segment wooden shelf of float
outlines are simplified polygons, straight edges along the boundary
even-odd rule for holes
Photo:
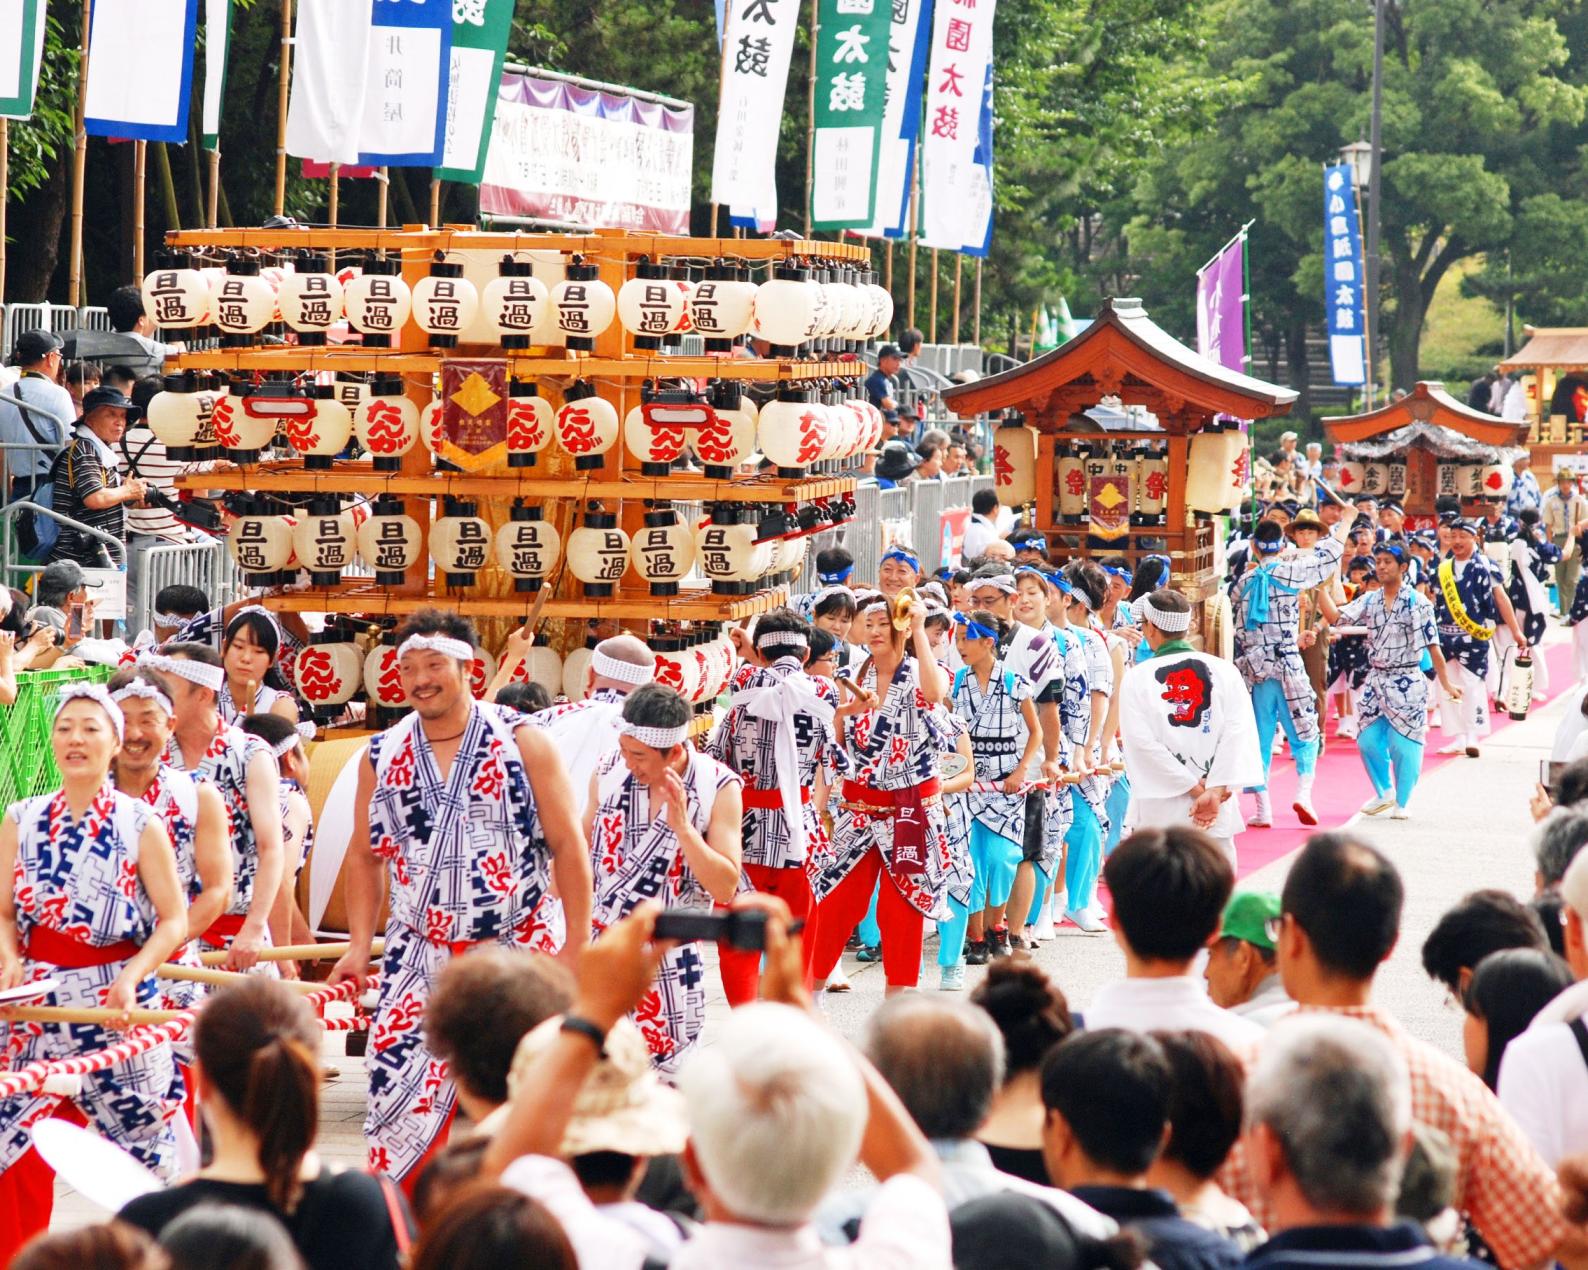
[[[403,615],[440,604],[472,617],[525,617],[534,606],[536,594],[518,593],[498,598],[481,598],[439,587],[430,595],[400,595],[369,580],[350,580],[332,588],[320,588],[263,595],[258,602],[275,611]],[[678,596],[668,597],[631,593],[602,598],[586,597],[548,600],[541,609],[542,618],[600,618],[718,623],[750,617],[784,605],[788,599],[787,588],[780,587],[738,597],[717,596],[704,587],[686,587]]]
[[[851,477],[822,477],[799,480],[719,480],[686,476],[650,477],[635,475],[617,479],[555,478],[533,475],[536,469],[512,469],[492,475],[446,472],[417,475],[374,471],[367,461],[340,461],[332,471],[308,471],[297,462],[179,475],[174,480],[178,489],[341,494],[375,494],[468,497],[513,497],[586,500],[726,501],[768,503],[802,502],[852,492],[857,482]]]
[[[522,378],[556,377],[637,380],[673,378],[761,381],[857,378],[870,371],[865,362],[836,360],[806,361],[738,358],[728,353],[718,356],[636,356],[619,359],[565,354],[538,356],[531,352],[506,353],[494,345],[464,345],[448,351],[408,352],[365,348],[353,345],[305,347],[295,345],[191,351],[169,356],[165,370],[252,371],[435,374],[446,360],[507,360],[509,374]]]

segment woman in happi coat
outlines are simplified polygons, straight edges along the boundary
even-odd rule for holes
[[[864,915],[879,876],[886,874],[877,899],[883,961],[889,993],[918,985],[924,920],[948,916],[946,895],[951,859],[938,767],[938,756],[956,747],[932,709],[948,696],[948,677],[933,658],[925,627],[926,608],[919,600],[908,605],[909,636],[892,625],[892,603],[879,597],[861,602],[858,614],[869,655],[855,681],[843,680],[848,698],[834,716],[851,763],[851,777],[843,782],[828,850],[812,862],[812,887],[818,901],[816,944],[810,969],[819,983],[836,967],[849,933]]]
[[[690,706],[676,691],[657,683],[637,687],[624,701],[617,749],[601,760],[593,776],[585,823],[594,873],[593,938],[647,900],[659,901],[665,908],[710,911],[714,904],[727,905],[741,886],[742,777],[697,749],[689,742]],[[705,1017],[705,965],[697,940],[672,947],[663,957],[656,982],[633,1016],[649,1047],[654,1065],[666,1073],[676,1072],[698,1038]]]
[[[274,713],[294,724],[300,719],[298,706],[291,693],[285,690],[279,663],[285,648],[280,628],[269,611],[250,606],[238,612],[226,626],[221,646],[225,679],[216,705],[225,724],[239,724],[245,716],[255,713]]]
[[[0,825],[0,989],[47,978],[55,985],[42,1004],[125,1012],[160,1003],[153,971],[173,954],[186,936],[186,908],[169,839],[153,807],[114,788],[109,774],[125,730],[122,711],[103,686],[78,684],[63,689],[50,740],[63,783],[58,790],[11,805]],[[86,1074],[72,1102],[97,1130],[160,1175],[175,1167],[172,1117],[181,1109],[182,1089],[169,1045],[160,1045],[104,1071]],[[35,1091],[0,1101],[0,1261],[49,1221],[54,1196],[51,1173],[31,1152],[30,1127],[56,1109],[57,1096]],[[11,1023],[5,1030],[5,1065],[13,1071],[35,1061],[63,1059],[104,1048],[119,1039],[108,1023]]]

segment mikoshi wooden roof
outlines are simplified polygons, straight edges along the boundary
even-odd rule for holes
[[[1437,451],[1457,454],[1471,448],[1471,443],[1493,447],[1511,447],[1522,443],[1529,427],[1526,422],[1507,421],[1471,408],[1447,393],[1441,382],[1420,380],[1409,394],[1367,413],[1323,419],[1326,436],[1338,445],[1376,441],[1387,446],[1391,441],[1404,442],[1390,448],[1406,448],[1419,442]],[[1405,437],[1390,436],[1405,431]]]

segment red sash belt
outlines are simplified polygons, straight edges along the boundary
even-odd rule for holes
[[[136,955],[143,946],[134,940],[125,940],[106,945],[93,945],[72,935],[44,926],[35,926],[29,932],[24,955],[29,959],[71,969],[99,966],[126,960]]]
[[[780,809],[784,806],[781,793],[777,788],[767,789],[757,789],[746,786],[742,789],[742,800],[744,808],[753,809]],[[809,804],[811,800],[811,787],[801,785],[800,790],[800,804]]]
[[[214,948],[225,948],[229,940],[233,939],[239,934],[246,919],[246,914],[223,914],[215,919],[200,937],[202,942]]]
[[[933,777],[917,785],[891,790],[878,789],[847,778],[843,781],[842,796],[843,803],[852,810],[875,816],[895,816],[900,807],[922,802],[940,795],[941,787],[938,777]]]

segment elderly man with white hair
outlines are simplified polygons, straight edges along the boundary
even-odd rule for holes
[[[1394,1209],[1403,1167],[1411,1143],[1412,1097],[1408,1068],[1385,1035],[1363,1023],[1344,1017],[1309,1016],[1283,1021],[1274,1029],[1250,1077],[1247,1090],[1247,1140],[1256,1181],[1274,1214],[1269,1241],[1251,1254],[1245,1265],[1261,1270],[1340,1265],[1365,1268],[1417,1266],[1424,1270],[1453,1270],[1477,1263],[1436,1253],[1413,1223],[1395,1223]]]

